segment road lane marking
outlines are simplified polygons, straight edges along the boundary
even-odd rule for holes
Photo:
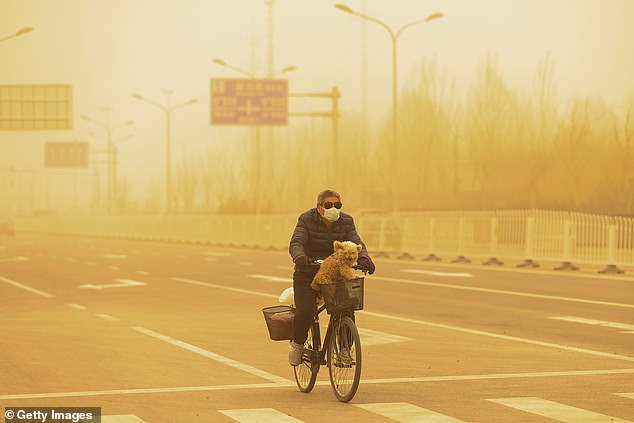
[[[110,259],[125,259],[129,256],[123,254],[119,254],[108,253],[104,254],[103,253],[102,257]]]
[[[86,262],[86,265],[91,266],[95,266],[98,264],[95,262],[89,261],[91,262]]]
[[[222,289],[234,292],[243,293],[271,298],[279,299],[279,295],[270,294],[249,290],[243,289],[224,286],[211,283],[194,280],[175,277],[172,277],[171,280],[186,283],[213,288]]]
[[[25,257],[19,256],[21,257],[6,258],[0,259],[0,262],[14,262],[27,261],[31,260],[27,257]]]
[[[246,409],[224,410],[217,410],[221,413],[241,423],[274,423],[278,422],[283,423],[302,423],[302,421],[287,415],[286,414],[271,408],[261,408],[257,409]]]
[[[77,259],[72,257],[70,257],[66,258],[66,261],[69,262],[73,263],[78,261]]]
[[[68,303],[70,304],[66,304],[70,307],[79,310],[85,310],[88,308],[86,307],[78,304],[72,303]]]
[[[121,269],[120,267],[111,265],[112,266],[108,266],[109,269],[112,270],[116,271]]]
[[[143,394],[174,393],[231,390],[285,388],[297,386],[294,381],[285,381],[287,382],[223,385],[145,388],[91,391],[7,394],[0,395],[0,400],[31,399],[100,396]],[[627,369],[592,370],[505,374],[494,374],[450,376],[409,377],[382,379],[363,379],[361,384],[419,383],[427,383],[461,381],[496,380],[551,377],[592,376],[626,374],[634,374],[634,368]],[[316,385],[323,386],[330,385],[329,381],[316,381]],[[625,396],[634,394],[616,394]]]
[[[95,314],[95,316],[99,317],[106,320],[113,321],[118,321],[121,320],[113,316],[106,314]]]
[[[575,352],[615,359],[634,362],[634,357],[624,356],[616,354],[568,346],[512,336],[448,325],[426,321],[362,310],[357,312],[366,315],[387,319],[422,325],[477,335],[491,337],[509,341],[525,343],[551,348],[562,349]],[[214,288],[222,289],[230,291],[279,299],[277,295],[268,294],[256,291],[229,287],[205,282],[173,277],[171,280]]]
[[[357,328],[361,338],[361,343],[364,347],[372,345],[379,345],[400,342],[410,341],[413,339],[406,337],[364,328]],[[321,332],[325,334],[325,331]]]
[[[476,335],[484,336],[511,341],[570,351],[580,353],[602,357],[627,361],[634,362],[634,357],[625,356],[617,354],[598,351],[575,347],[560,344],[552,343],[513,336],[472,329],[420,320],[396,316],[380,313],[364,311],[360,311],[362,314],[376,317],[404,322],[422,325],[431,327],[456,331]]]
[[[107,416],[101,416],[101,423],[146,423],[145,421],[139,418],[135,415],[111,415]]]
[[[578,323],[596,326],[606,327],[611,328],[621,329],[624,330],[620,333],[634,333],[634,325],[615,322],[606,321],[590,319],[572,316],[554,316],[548,318],[551,319]]]
[[[627,420],[619,419],[602,414],[570,406],[547,400],[535,397],[516,397],[514,398],[508,398],[486,399],[489,401],[512,408],[549,418],[557,421],[575,423],[581,422],[606,423],[632,423]]]
[[[250,262],[239,262],[238,264],[242,266],[253,266],[254,263]]]
[[[78,288],[87,289],[96,289],[98,290],[112,288],[128,287],[135,286],[143,286],[148,284],[143,282],[127,279],[115,279],[115,281],[120,283],[114,284],[102,284],[98,285],[94,284],[86,284],[78,286]]]
[[[444,272],[432,271],[416,269],[402,269],[401,272],[409,273],[424,274],[433,276],[456,277],[471,278],[474,276],[469,273],[454,273]]]
[[[282,282],[288,284],[292,284],[293,282],[292,278],[280,277],[266,275],[254,274],[250,274],[246,276],[253,278],[260,279],[261,279],[274,282]]]
[[[200,254],[207,256],[223,257],[227,257],[232,256],[232,253],[228,252],[210,251],[204,251]]]
[[[294,268],[290,266],[278,266],[277,269],[289,271],[294,271]]]
[[[27,399],[56,398],[97,396],[108,395],[152,394],[159,393],[175,393],[188,392],[209,391],[230,390],[253,389],[266,389],[280,387],[291,387],[296,386],[296,382],[289,382],[282,383],[239,384],[229,385],[203,386],[172,387],[156,388],[121,389],[117,390],[82,391],[76,392],[59,392],[45,393],[23,394],[10,394],[0,395],[0,400]]]
[[[6,278],[0,276],[0,281],[4,282],[10,285],[12,285],[32,293],[48,298],[53,298],[56,296],[55,295],[36,289],[23,284],[17,282],[10,279]]]
[[[614,395],[616,395],[631,399],[634,399],[634,393],[617,393]]]
[[[146,271],[142,271],[140,270],[135,272],[136,274],[146,276],[150,274],[150,273]]]
[[[398,403],[383,403],[361,404],[354,404],[355,406],[365,410],[382,416],[401,423],[414,423],[418,422],[441,423],[464,423],[464,421],[460,420],[420,407],[404,402]]]
[[[267,372],[218,354],[214,353],[193,345],[142,327],[131,327],[133,330],[166,342],[192,352],[214,360],[224,364],[276,383],[286,383],[288,380],[276,375]]]
[[[516,296],[552,300],[609,306],[613,307],[634,308],[634,304],[629,304],[592,300],[577,298],[528,293],[526,292],[510,291],[459,285],[428,282],[404,279],[373,276],[372,280],[386,281],[391,282],[396,282],[405,284],[436,287],[453,289],[480,292],[491,293]]]

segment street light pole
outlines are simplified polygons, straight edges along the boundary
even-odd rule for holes
[[[80,116],[81,119],[101,127],[105,129],[107,137],[107,142],[108,162],[107,160],[108,172],[107,176],[108,182],[108,207],[111,213],[115,210],[115,204],[117,197],[116,178],[117,152],[112,140],[112,135],[114,130],[128,126],[133,125],[135,122],[131,120],[117,125],[112,125],[110,121],[110,112],[113,110],[109,108],[102,108],[102,110],[106,115],[106,121],[102,122],[91,118],[85,115]]]
[[[162,104],[156,101],[146,98],[140,94],[134,92],[131,96],[135,99],[150,104],[164,111],[166,119],[166,201],[166,213],[170,214],[172,210],[172,188],[171,165],[171,113],[176,109],[197,103],[198,100],[193,98],[183,103],[172,106],[171,101],[172,90],[163,89],[162,92],[166,97],[166,103]]]
[[[400,36],[405,29],[437,19],[441,18],[445,15],[437,12],[429,15],[424,19],[414,21],[404,25],[395,32],[391,27],[381,20],[371,17],[363,13],[356,12],[346,5],[337,3],[334,7],[339,10],[377,24],[386,29],[390,37],[392,44],[392,131],[394,145],[393,148],[393,156],[392,171],[396,173],[396,177],[392,175],[392,191],[393,211],[397,212],[399,207],[398,202],[398,184],[400,180],[400,167],[398,163],[400,156],[398,130],[398,80],[397,57],[397,43]]]
[[[34,29],[31,27],[24,27],[17,31],[16,33],[5,36],[1,38],[0,37],[0,42],[2,42],[22,35],[33,31]]]

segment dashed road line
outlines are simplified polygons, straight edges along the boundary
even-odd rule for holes
[[[70,307],[79,310],[86,310],[87,308],[87,307],[74,303],[68,303],[70,304],[66,304]]]
[[[0,281],[19,288],[37,295],[48,298],[53,298],[56,296],[55,295],[39,290],[12,280],[4,277],[0,277]]]
[[[287,415],[288,414],[283,413],[272,408],[261,408],[257,409],[245,409],[223,410],[217,410],[221,413],[241,423],[303,423],[302,421]]]
[[[583,318],[579,317],[571,316],[554,316],[548,318],[550,319],[578,323],[595,326],[613,328],[618,329],[622,329],[622,333],[627,333],[631,334],[634,333],[634,325],[630,324],[599,320]]]
[[[171,280],[201,286],[212,288],[223,289],[229,291],[248,294],[253,295],[263,296],[263,297],[279,299],[278,295],[269,294],[255,291],[237,288],[229,287],[221,285],[189,279],[182,278],[176,277],[172,277]]]
[[[446,272],[432,271],[417,269],[402,269],[401,271],[406,273],[410,273],[423,274],[432,276],[455,277],[471,278],[474,276],[469,273],[452,273]]]
[[[294,281],[290,278],[286,277],[279,277],[266,275],[254,274],[249,274],[248,277],[252,278],[261,279],[274,282],[282,282],[288,284],[292,284],[293,282]]]
[[[95,314],[95,316],[96,316],[109,321],[119,321],[120,319],[110,315],[106,314]]]
[[[157,332],[141,327],[131,327],[131,329],[144,334],[176,346],[219,362],[273,382],[280,383],[288,383],[287,379],[281,377],[229,358],[206,350],[204,349]]]
[[[101,416],[101,423],[147,423],[135,415],[110,415],[108,416]]]
[[[150,275],[150,273],[146,271],[145,271],[140,270],[135,272],[136,274],[145,276]]]
[[[360,404],[354,404],[355,406],[365,410],[382,416],[401,423],[431,422],[436,423],[464,423],[464,421],[460,420],[408,403],[402,402],[398,403],[382,403]]]
[[[405,279],[373,276],[372,280],[392,282],[414,285],[435,287],[469,291],[489,293],[532,298],[571,302],[616,307],[627,308],[634,308],[634,304],[619,303],[568,297],[528,293],[528,292],[511,291],[477,287],[420,281]]]
[[[427,326],[437,328],[455,331],[476,335],[535,345],[586,354],[596,356],[632,362],[634,362],[634,357],[620,355],[613,353],[609,353],[564,345],[535,340],[513,336],[478,330],[420,320],[374,312],[362,311],[363,314],[376,317]]]
[[[27,257],[19,256],[21,257],[5,258],[0,259],[0,262],[18,262],[23,261],[27,261],[31,260]]]
[[[539,398],[537,397],[518,397],[514,398],[508,398],[486,399],[488,401],[509,407],[545,417],[562,422],[575,423],[582,422],[605,423],[631,423],[630,421],[617,418],[594,412]]]

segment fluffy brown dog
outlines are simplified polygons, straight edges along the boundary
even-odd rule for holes
[[[350,241],[334,241],[334,254],[326,258],[321,265],[319,270],[311,283],[311,288],[316,291],[320,291],[319,284],[332,284],[342,280],[351,280],[357,277],[352,266],[357,263],[358,254],[361,250],[362,246]]]

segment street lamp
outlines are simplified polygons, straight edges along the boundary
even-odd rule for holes
[[[108,167],[108,205],[111,212],[115,210],[115,204],[117,196],[116,192],[117,190],[116,183],[117,185],[117,151],[112,139],[113,132],[118,129],[135,124],[136,123],[132,120],[113,125],[110,120],[110,112],[113,110],[109,108],[102,108],[102,112],[106,113],[106,118],[105,122],[99,121],[91,118],[85,115],[81,115],[80,119],[104,128],[106,130],[107,138],[107,145],[108,159],[107,163]]]
[[[256,163],[255,186],[256,193],[255,194],[255,212],[258,216],[260,212],[260,191],[261,159],[261,130],[259,125],[255,126],[256,148]],[[246,76],[251,79],[255,79],[257,77],[254,73],[229,64],[223,60],[218,58],[212,58],[212,62],[216,64],[227,68]],[[282,74],[294,71],[298,68],[294,66],[287,66],[276,72],[271,71],[269,75],[270,78]]]
[[[146,98],[138,93],[134,93],[130,96],[135,99],[152,105],[164,111],[166,119],[166,200],[166,213],[170,214],[172,210],[172,188],[171,165],[171,114],[174,110],[197,103],[198,100],[193,98],[185,102],[174,105],[171,105],[171,96],[174,92],[172,90],[164,89],[160,91],[166,96],[166,103],[162,104],[156,101]]]
[[[14,38],[33,31],[35,29],[31,27],[24,27],[17,31],[16,33],[0,38],[0,42],[5,41],[9,39]]]
[[[400,167],[397,162],[399,157],[398,126],[398,98],[397,79],[398,75],[397,70],[397,43],[398,39],[405,29],[444,17],[444,14],[439,12],[430,14],[424,19],[414,21],[404,25],[395,32],[392,28],[382,21],[364,14],[352,10],[349,6],[342,4],[335,4],[335,8],[341,11],[361,18],[379,25],[386,29],[392,41],[392,96],[393,100],[392,115],[393,143],[394,141],[393,152],[393,164],[392,171],[396,170],[399,174]],[[393,208],[395,212],[398,211],[398,203],[397,184],[399,179],[393,177],[392,189],[393,201]]]

